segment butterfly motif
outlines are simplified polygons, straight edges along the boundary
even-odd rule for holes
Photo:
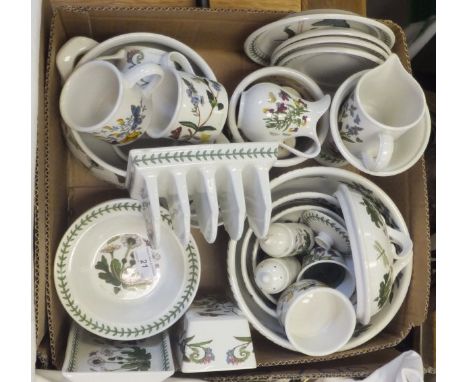
[[[170,138],[177,140],[179,137],[182,130],[182,127],[180,126],[174,130],[171,131]]]

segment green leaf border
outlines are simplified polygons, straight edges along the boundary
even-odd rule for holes
[[[178,320],[192,301],[197,290],[200,278],[200,260],[198,252],[193,242],[189,242],[185,249],[188,260],[188,278],[182,295],[164,316],[149,324],[133,327],[112,326],[98,321],[88,316],[74,300],[70,292],[67,271],[67,266],[71,249],[75,240],[84,229],[98,218],[110,213],[125,211],[136,211],[141,212],[142,208],[140,202],[120,201],[107,203],[94,208],[82,216],[68,229],[58,247],[55,262],[55,283],[59,297],[65,308],[75,321],[92,333],[111,339],[140,339],[157,334],[169,327]],[[164,216],[163,220],[168,221],[168,217]]]
[[[263,148],[249,148],[219,149],[191,150],[179,152],[164,152],[158,153],[137,155],[133,158],[133,162],[136,167],[140,167],[152,164],[165,164],[173,162],[180,163],[198,161],[210,161],[226,159],[232,160],[241,159],[273,158],[277,158],[278,148]]]

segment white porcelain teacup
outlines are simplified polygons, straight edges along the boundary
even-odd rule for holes
[[[320,150],[321,144],[317,136],[317,123],[320,118],[327,110],[330,104],[330,96],[326,95],[316,102],[310,102],[299,97],[277,84],[265,82],[255,84],[241,94],[237,122],[239,128],[250,141],[281,141],[293,137],[297,138],[304,137],[313,140],[315,149],[307,154],[281,143],[282,147],[298,156],[311,158],[316,156]]]
[[[175,140],[196,143],[212,143],[220,133],[225,123],[227,116],[228,97],[225,89],[219,82],[164,66],[164,77],[152,95],[153,117],[146,133],[153,138],[170,138]]]
[[[77,131],[91,134],[102,140],[112,144],[128,144],[141,137],[150,124],[152,108],[150,93],[164,74],[162,68],[155,64],[147,64],[139,65],[123,74],[112,63],[105,61],[97,60],[86,63],[75,70],[67,80],[62,89],[60,100],[60,112],[66,124]],[[144,89],[140,88],[136,83],[146,76],[153,76],[152,84]]]
[[[305,354],[313,356],[322,356],[336,352],[348,342],[354,332],[356,321],[356,317],[353,305],[344,294],[315,280],[301,280],[288,287],[280,296],[277,306],[277,316],[284,327],[288,339],[297,350]]]
[[[302,258],[302,267],[297,277],[298,281],[305,279],[310,279],[322,282],[328,286],[336,289],[348,297],[351,297],[355,291],[355,284],[354,273],[346,262],[345,257],[337,251],[331,248],[327,250],[316,245],[310,252]]]
[[[112,55],[98,57],[101,60],[108,60],[113,61],[118,68],[123,72],[127,72],[136,66],[148,63],[154,63],[163,66],[171,67],[194,75],[195,73],[189,61],[183,54],[175,51],[168,52],[154,48],[142,46],[127,46]],[[138,82],[138,85],[144,87],[148,85],[150,81],[150,77],[145,77]]]
[[[384,63],[364,74],[357,83],[355,88],[342,105],[338,117],[338,123],[341,139],[352,154],[362,159],[364,165],[368,170],[377,171],[385,169],[391,160],[395,144],[399,137],[420,123],[425,113],[425,98],[423,90],[417,82],[404,68],[397,55],[392,54]]]

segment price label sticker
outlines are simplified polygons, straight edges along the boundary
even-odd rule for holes
[[[158,274],[158,266],[156,262],[156,257],[152,248],[148,246],[142,246],[135,249],[134,252],[136,267],[139,274],[142,282],[152,282]]]

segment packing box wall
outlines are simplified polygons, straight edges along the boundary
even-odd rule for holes
[[[53,263],[56,249],[62,235],[73,220],[87,209],[102,201],[127,195],[127,193],[97,179],[72,157],[67,149],[61,132],[58,105],[61,83],[55,67],[55,55],[62,44],[73,36],[84,35],[100,41],[119,34],[140,31],[159,33],[178,39],[196,50],[207,61],[220,81],[230,93],[244,76],[258,68],[243,52],[243,42],[252,31],[265,24],[283,17],[285,13],[271,12],[169,8],[62,7],[52,10],[47,3],[43,11],[50,22],[50,30],[44,22],[44,55],[43,60],[45,72],[43,93],[41,98],[38,131],[35,220],[35,293],[38,357],[53,367],[61,367],[70,320],[59,302],[53,283]],[[371,179],[390,195],[404,216],[414,242],[414,265],[411,285],[405,302],[392,323],[377,337],[355,349],[325,357],[309,357],[278,347],[257,333],[253,333],[258,369],[244,372],[207,374],[206,378],[251,378],[261,379],[261,375],[273,373],[273,369],[288,375],[300,375],[306,370],[309,375],[319,375],[324,370],[341,370],[339,364],[351,368],[360,364],[376,365],[394,351],[390,350],[336,361],[332,360],[368,353],[394,346],[406,336],[412,327],[422,324],[426,316],[429,288],[429,249],[427,199],[424,162],[421,160],[410,170],[395,177]],[[227,235],[222,231],[214,245],[208,245],[199,233],[193,232],[202,256],[202,273],[201,292],[230,293],[227,289],[226,261]],[[393,49],[409,69],[407,49],[402,29],[392,22],[385,22],[395,33],[397,40]],[[304,165],[315,165],[311,160]],[[274,170],[272,177],[280,172]],[[300,367],[292,365],[308,364]]]

